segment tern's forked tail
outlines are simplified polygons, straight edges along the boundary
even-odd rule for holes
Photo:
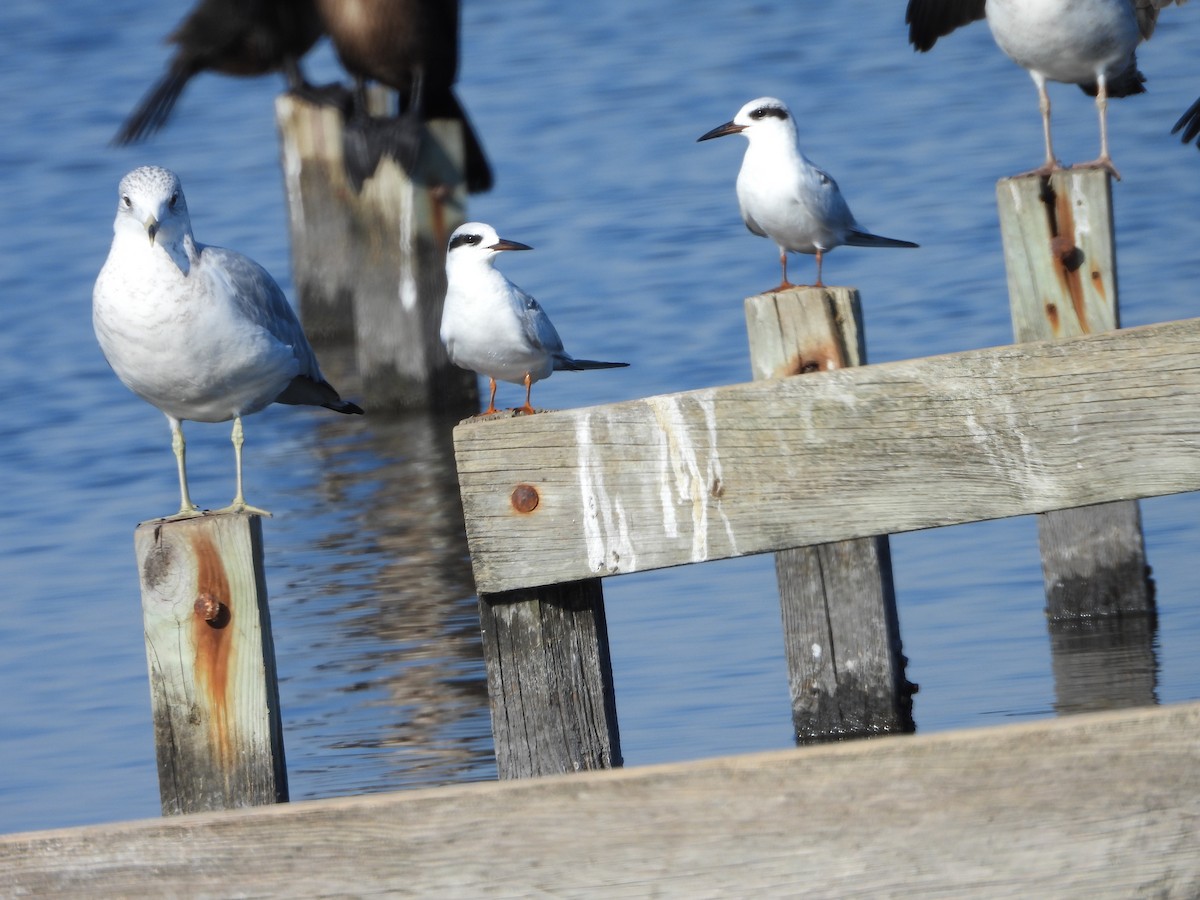
[[[847,233],[844,243],[849,246],[870,247],[916,248],[920,246],[915,243],[902,240],[889,238],[864,232],[851,230]]]
[[[563,355],[554,358],[554,370],[580,371],[585,370],[627,367],[630,363],[601,361],[582,359],[576,359]]]

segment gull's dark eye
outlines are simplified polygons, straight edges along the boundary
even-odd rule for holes
[[[168,205],[171,210],[176,208],[179,197],[178,191],[171,195]]]
[[[123,194],[120,199],[121,199],[121,204],[123,208],[128,209],[132,208],[132,203],[130,198],[127,194]]]
[[[467,236],[467,243],[474,245],[480,243],[482,239],[481,235],[476,234],[472,234]]]
[[[764,118],[767,112],[765,107],[760,107],[751,112],[750,115],[751,118],[757,120]]]

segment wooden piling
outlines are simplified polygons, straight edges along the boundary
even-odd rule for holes
[[[1155,705],[1158,668],[1155,646],[1156,621],[1154,616],[1106,617],[1067,619],[1049,621],[1052,667],[1055,685],[1055,711],[1060,715],[1142,706]]]
[[[887,535],[779,551],[775,554],[792,708],[794,734],[798,743],[913,731],[911,686],[905,678]],[[745,305],[753,373],[756,379],[786,377],[866,364],[859,294],[850,287],[798,289],[747,298]]]
[[[1015,339],[1019,342],[1080,336],[1120,328],[1110,177],[1099,170],[1066,170],[1046,178],[1026,176],[1001,180],[996,187]],[[1039,514],[1038,527],[1048,614],[1051,619],[1154,612],[1153,586],[1146,560],[1139,510],[1135,500]],[[1114,381],[1128,374],[1113,371]]]
[[[620,767],[622,763],[602,588],[597,578],[527,590],[480,596],[480,617],[499,778],[508,779]]]
[[[245,514],[210,514],[169,523],[159,520],[141,523],[134,534],[141,589],[162,809],[165,815],[286,802],[288,792],[274,654],[263,566],[261,518]]]
[[[343,116],[335,107],[314,105],[287,93],[277,99],[276,108],[287,197],[295,285],[306,330],[314,344],[354,340],[366,404],[371,409],[426,409],[475,412],[479,404],[477,376],[451,364],[438,335],[446,287],[444,266],[447,238],[465,219],[466,196],[460,122],[432,121],[411,177],[387,156],[357,192],[346,178],[343,161]]]

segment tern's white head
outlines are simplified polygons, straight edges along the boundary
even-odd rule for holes
[[[711,130],[700,137],[698,142],[731,134],[744,134],[751,143],[760,140],[780,141],[785,140],[795,142],[795,124],[787,105],[781,100],[771,97],[761,97],[746,103],[738,112],[732,120]]]
[[[113,231],[118,235],[140,235],[141,239],[170,249],[181,246],[192,235],[190,219],[180,180],[176,174],[166,169],[153,166],[143,166],[131,171],[123,177],[119,185],[117,211]]]
[[[533,248],[525,244],[500,238],[493,227],[485,223],[469,222],[458,227],[452,234],[448,245],[447,266],[468,262],[494,264],[494,258],[498,252],[516,250],[529,250]]]

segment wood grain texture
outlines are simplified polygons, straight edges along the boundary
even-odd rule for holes
[[[598,578],[584,581],[480,597],[480,616],[498,772],[502,780],[618,767],[622,764],[615,696],[602,589]]]
[[[1119,328],[1118,289],[1110,179],[1104,171],[1070,170],[1053,174],[1047,183],[1039,175],[1003,179],[997,183],[997,197],[1015,339],[1021,342],[1098,333]]]
[[[1119,328],[1120,319],[1110,177],[1106,172],[1081,170],[1056,173],[1047,181],[1035,175],[1002,180],[996,185],[1015,339],[1019,342],[1084,335]],[[1046,512],[1037,518],[1048,614],[1052,619],[1153,612],[1154,598],[1136,500]]]
[[[141,524],[135,532],[163,814],[233,808],[287,801],[288,793],[274,654],[263,565],[261,518],[228,512],[172,522],[152,521]]]
[[[905,676],[887,536],[880,536],[778,551],[775,557],[788,670],[794,735],[799,743],[912,731],[911,687]],[[827,371],[866,364],[860,297],[853,288],[802,288],[747,298],[745,304],[752,368],[757,379]]]
[[[1200,856],[1195,850],[1200,817],[1200,703],[1170,707],[1092,714],[963,732],[885,738],[747,756],[512,782],[478,784],[0,837],[0,892],[7,896],[136,897],[193,896],[642,897],[999,897],[1192,898],[1200,895]]]
[[[341,112],[334,108],[312,105],[288,93],[277,98],[276,109],[288,202],[294,278],[306,331],[314,343],[353,339],[366,402],[369,409],[431,408],[467,412],[478,411],[477,376],[451,364],[438,335],[446,287],[444,267],[447,240],[454,229],[465,221],[466,193],[464,187],[460,122],[430,121],[415,175],[411,178],[387,156],[358,193],[346,180],[343,163]]]
[[[483,592],[630,572],[861,537],[1200,489],[1200,320],[1186,320],[1062,341],[1033,343],[652,397],[630,402],[497,421],[464,423],[455,428],[455,449],[476,585]],[[509,501],[515,484],[533,485],[541,499],[533,514],[517,514]]]

